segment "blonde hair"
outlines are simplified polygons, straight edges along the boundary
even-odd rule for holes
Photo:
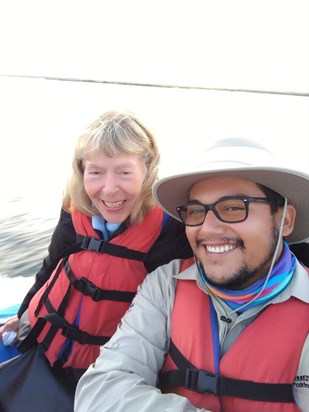
[[[160,153],[155,139],[153,135],[141,122],[135,115],[129,112],[118,112],[110,111],[103,114],[87,127],[77,141],[72,164],[73,171],[68,181],[63,201],[63,208],[68,211],[71,211],[72,204],[75,209],[89,216],[100,214],[94,208],[85,190],[83,181],[85,166],[85,159],[88,153],[92,151],[103,151],[108,157],[116,157],[122,154],[135,154],[141,157],[144,161],[147,170],[142,190],[130,216],[130,224],[141,222],[145,214],[154,207],[155,203],[152,194],[152,187],[154,183],[158,178],[158,166],[160,159]]]

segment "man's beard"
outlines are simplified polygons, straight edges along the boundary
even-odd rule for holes
[[[272,242],[270,246],[268,255],[264,259],[261,264],[254,268],[249,268],[248,265],[244,265],[234,273],[230,279],[224,281],[217,282],[213,280],[209,280],[206,272],[205,274],[208,282],[213,285],[218,287],[222,287],[226,289],[233,290],[238,290],[242,289],[246,285],[251,284],[249,280],[256,278],[258,274],[270,268],[270,265],[274,255],[277,244],[279,231],[273,223],[272,232]]]

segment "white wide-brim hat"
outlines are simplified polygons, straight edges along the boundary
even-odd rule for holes
[[[158,180],[154,185],[153,194],[158,204],[170,215],[180,221],[176,207],[184,204],[188,201],[190,190],[195,183],[210,177],[229,176],[246,179],[265,186],[271,189],[287,199],[289,204],[293,205],[296,209],[296,218],[293,232],[284,239],[289,243],[300,243],[309,239],[309,175],[304,172],[290,169],[277,165],[277,161],[270,152],[263,147],[254,142],[244,139],[231,138],[222,140],[204,154],[208,161],[192,172],[175,175]]]

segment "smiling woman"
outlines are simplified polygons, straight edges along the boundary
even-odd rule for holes
[[[31,367],[47,360],[52,367],[67,372],[58,378],[64,385],[72,381],[76,384],[79,377],[98,356],[100,347],[109,340],[134,297],[137,289],[149,272],[177,257],[184,258],[192,255],[182,224],[167,216],[155,203],[152,193],[152,187],[157,178],[160,155],[156,141],[150,130],[131,112],[105,112],[86,128],[77,141],[73,158],[73,170],[64,196],[60,218],[52,237],[47,256],[36,276],[34,284],[25,297],[18,311],[18,316],[6,322],[0,332],[0,338],[7,332],[18,332],[19,350],[26,353],[23,359],[29,360],[28,351],[33,351],[38,355],[31,359]],[[14,394],[14,402],[27,403],[28,399],[35,398],[37,407],[46,410],[45,398],[49,396],[55,401],[48,405],[53,410],[66,408],[54,386],[41,388],[39,392],[42,398],[34,395],[38,392],[37,383],[25,378],[19,392]],[[73,392],[64,398],[73,407]],[[55,372],[47,370],[52,377]]]
[[[160,156],[156,141],[151,132],[140,122],[138,118],[128,112],[121,113],[115,112],[106,112],[88,127],[78,140],[73,161],[73,172],[68,184],[67,191],[64,201],[65,208],[69,209],[71,200],[80,211],[87,214],[93,215],[99,212],[106,220],[115,223],[121,223],[128,219],[130,224],[140,223],[146,214],[154,205],[151,189],[158,176],[158,167]],[[118,205],[116,212],[115,201]]]

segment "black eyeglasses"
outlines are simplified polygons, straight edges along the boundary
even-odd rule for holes
[[[249,203],[254,202],[260,202],[280,206],[284,204],[278,199],[273,199],[258,197],[230,196],[232,197],[226,197],[212,204],[204,204],[197,202],[190,202],[187,204],[177,207],[176,209],[182,222],[187,226],[198,226],[203,224],[207,214],[211,210],[219,220],[225,223],[238,223],[247,219],[249,210]]]

